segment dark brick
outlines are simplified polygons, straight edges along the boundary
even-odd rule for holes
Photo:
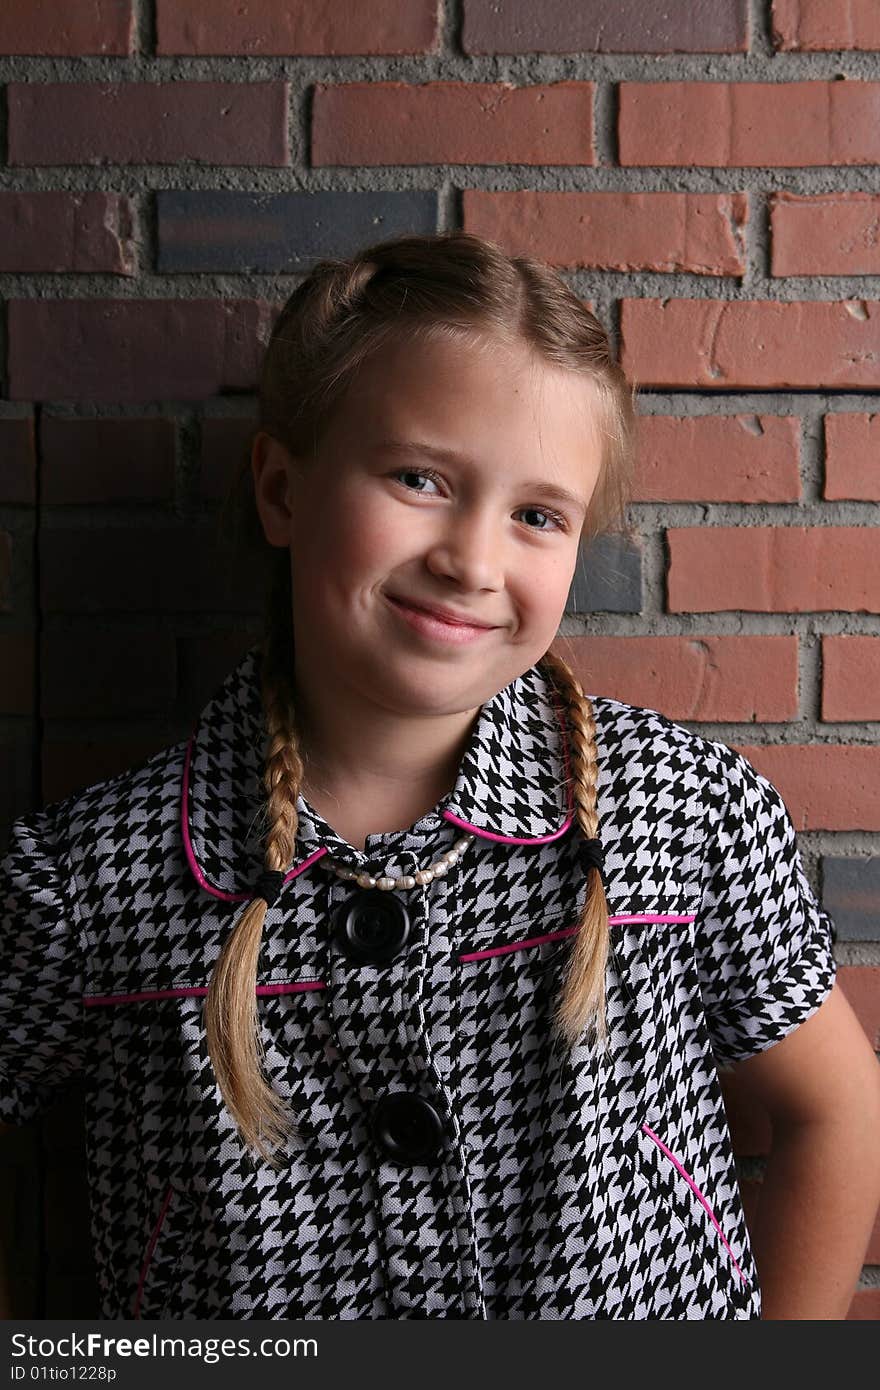
[[[641,609],[641,550],[615,533],[596,538],[588,548],[579,555],[577,567],[566,605],[566,611],[575,613],[613,612],[618,613],[638,613]]]
[[[225,392],[252,389],[277,308],[262,300],[80,300],[12,300],[8,306],[9,342],[9,391],[11,398],[33,400],[138,401],[200,399]]]
[[[436,0],[340,0],[288,0],[281,6],[277,0],[214,0],[206,7],[205,0],[157,0],[158,54],[239,54],[249,57],[268,55],[406,54],[427,52],[434,47],[438,28],[438,8]]]
[[[35,645],[33,635],[29,633],[0,632],[0,715],[7,716],[25,715],[31,716],[34,712]]]
[[[834,920],[839,940],[880,941],[880,856],[875,855],[864,858],[852,858],[829,856],[822,857],[822,877],[823,881],[822,904]]]
[[[255,417],[203,417],[201,428],[201,450],[200,489],[202,497],[212,500],[224,500],[249,460],[252,441],[259,424]]]
[[[437,228],[437,195],[428,191],[378,192],[321,191],[278,194],[186,191],[160,191],[157,196],[160,272],[227,270],[243,272],[294,272],[307,270],[317,260],[326,256],[350,256],[370,242],[405,233],[430,233]]]
[[[9,163],[14,165],[167,164],[190,161],[223,166],[282,166],[289,163],[287,128],[287,82],[220,82],[183,80],[165,83],[137,82],[86,83],[68,82],[11,83],[7,86]]]
[[[157,726],[151,734],[113,728],[87,735],[63,736],[49,725],[42,745],[42,783],[44,804],[49,805],[69,795],[141,765],[157,752],[178,742],[187,735],[185,730],[170,731],[163,726]]]
[[[0,270],[14,272],[104,272],[132,276],[136,273],[130,200],[122,195],[103,192],[69,192],[42,191],[28,193],[0,192]]]
[[[263,622],[256,620],[249,626],[180,638],[178,659],[181,706],[192,723],[225,678],[249,648],[260,640]]]
[[[463,48],[467,53],[646,53],[650,54],[677,53],[745,52],[748,46],[748,17],[746,0],[668,0],[660,7],[637,0],[556,0],[550,5],[535,5],[532,0],[464,0]]]
[[[0,420],[0,505],[13,504],[31,505],[36,499],[36,474],[33,418],[29,415],[21,418],[7,418]]]
[[[34,730],[30,724],[23,723],[15,732],[6,733],[0,741],[0,854],[7,843],[8,833],[13,821],[34,809],[34,765],[35,759]]]
[[[157,526],[89,528],[45,528],[41,540],[41,601],[48,612],[88,613],[103,612],[260,612],[263,597],[248,570],[230,564],[230,559],[216,544],[213,526]]]
[[[165,501],[173,496],[175,459],[174,423],[165,419],[104,418],[86,419],[44,415],[41,421],[40,442],[42,461],[42,501],[49,504],[131,501]]]
[[[0,531],[0,610],[11,611],[13,607],[13,543],[11,534],[6,531]]]
[[[0,10],[0,55],[128,55],[132,50],[133,24],[132,0],[89,0],[88,4],[78,2],[58,4],[58,0],[4,0]]]
[[[46,719],[154,716],[166,715],[173,709],[177,689],[175,640],[170,633],[129,630],[124,632],[96,624],[74,632],[43,633],[41,647],[41,713]]]

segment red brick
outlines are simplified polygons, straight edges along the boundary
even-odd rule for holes
[[[857,1290],[855,1294],[847,1316],[847,1320],[880,1320],[880,1288],[875,1287]]]
[[[769,744],[757,746],[736,745],[738,750],[779,790],[788,808],[797,831],[828,830],[880,830],[880,746],[819,744],[815,745]]]
[[[786,635],[736,636],[705,635],[681,637],[625,637],[592,635],[557,638],[553,648],[574,668],[585,691],[660,711],[674,720],[727,722],[784,721],[797,718],[797,637]]]
[[[437,0],[361,0],[354,6],[350,0],[324,0],[317,6],[310,0],[289,0],[282,6],[275,0],[250,0],[246,6],[238,0],[213,0],[207,9],[203,0],[157,0],[158,54],[259,55],[423,54],[435,48],[438,30]]]
[[[463,195],[464,228],[501,244],[511,254],[536,256],[557,266],[625,270],[685,271],[710,275],[741,275],[745,269],[743,235],[748,213],[747,194],[713,194],[519,191],[493,192],[466,190]]]
[[[0,716],[33,715],[35,711],[34,696],[35,674],[35,646],[33,636],[29,633],[19,633],[1,632],[0,637]]]
[[[41,191],[28,193],[0,192],[0,270],[19,272],[106,272],[132,276],[137,272],[132,235],[132,208],[129,198],[114,193]]]
[[[133,23],[132,0],[92,0],[87,4],[58,4],[58,0],[4,0],[0,10],[0,55],[126,55],[132,52]]]
[[[880,358],[880,305],[872,301],[802,302],[630,299],[622,302],[623,365],[628,375],[644,385],[716,388],[876,388]]]
[[[259,425],[254,417],[203,417],[201,428],[201,456],[200,489],[202,496],[211,500],[223,500],[249,460],[253,437]]]
[[[839,983],[849,1003],[856,1014],[874,1050],[880,1049],[880,966],[859,966],[841,966],[838,970]]]
[[[822,702],[821,717],[823,721],[880,721],[880,637],[869,636],[823,634],[822,639]]]
[[[15,400],[138,401],[200,399],[229,391],[254,389],[259,365],[277,308],[262,300],[88,300],[13,300],[8,304],[9,346],[9,395]]]
[[[36,470],[34,444],[34,425],[32,416],[0,419],[0,505],[15,504],[30,505],[36,500]]]
[[[390,82],[366,82],[315,86],[312,116],[312,164],[320,165],[524,164],[529,165],[593,165],[592,118],[592,83],[566,81],[549,85],[517,86],[507,83],[434,82],[418,85]]]
[[[673,53],[744,52],[748,45],[748,18],[745,0],[694,5],[693,0],[664,0],[662,7],[644,4],[639,0],[578,0],[554,0],[553,4],[539,5],[530,0],[465,0],[463,46],[465,53],[634,53],[662,54]]]
[[[10,611],[12,607],[12,538],[9,532],[0,530],[0,610]]]
[[[164,715],[172,710],[177,690],[175,641],[172,633],[129,630],[125,633],[90,624],[81,631],[44,633],[41,644],[41,715],[49,719],[85,718],[89,719]]]
[[[880,195],[859,192],[839,193],[803,196],[786,193],[775,194],[771,201],[772,274],[776,276],[877,274],[880,270]]]
[[[872,164],[880,160],[880,83],[856,80],[808,81],[771,83],[723,82],[622,82],[619,89],[619,138],[621,166],[797,167]]]
[[[840,51],[862,49],[880,49],[880,13],[875,0],[848,0],[844,3],[829,4],[827,0],[772,0],[772,29],[774,46],[779,50],[822,51]]]
[[[92,736],[62,737],[50,731],[44,740],[42,750],[42,786],[44,803],[50,804],[82,789],[139,766],[157,752],[171,745],[184,735],[175,730],[172,734],[158,726],[152,734],[126,734],[113,730]]]
[[[743,527],[699,526],[670,529],[666,532],[670,556],[668,580],[668,612],[750,611],[772,613],[842,611],[880,612],[880,568],[877,564],[878,529],[870,527],[747,526]]]
[[[98,164],[169,164],[188,160],[217,165],[274,166],[289,164],[286,82],[219,82],[182,80],[168,83],[129,82],[93,83],[11,83],[7,86],[9,163],[31,165]]]
[[[742,414],[734,416],[707,415],[694,417],[640,416],[638,422],[637,470],[633,496],[634,501],[777,502],[796,501],[802,496],[799,469],[800,421],[795,417]]]
[[[45,527],[42,534],[40,576],[43,608],[52,613],[114,613],[207,612],[250,613],[260,607],[262,595],[256,577],[242,564],[240,569],[217,543],[213,525],[108,526],[104,528]]]
[[[168,419],[98,418],[68,418],[44,414],[41,421],[40,440],[42,463],[42,501],[48,504],[131,501],[168,501],[173,497],[175,460],[174,423]]]
[[[838,413],[825,416],[825,476],[823,496],[826,500],[851,499],[874,501],[880,500],[880,470],[877,465],[880,454],[880,415],[849,413]]]

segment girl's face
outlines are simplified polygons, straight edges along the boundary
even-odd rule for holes
[[[556,636],[576,564],[579,537],[601,465],[595,388],[581,375],[542,363],[523,346],[461,340],[391,344],[369,359],[334,412],[313,460],[292,460],[267,436],[269,466],[257,495],[268,540],[290,548],[297,661],[313,674],[320,670],[329,701],[340,686],[401,715],[442,715],[475,709],[537,661]],[[284,472],[272,498],[272,449],[284,457]],[[434,607],[475,627],[425,616]]]

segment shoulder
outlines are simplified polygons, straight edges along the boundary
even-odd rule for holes
[[[93,845],[100,841],[114,841],[147,830],[153,836],[178,819],[183,776],[186,762],[187,739],[161,749],[144,761],[111,777],[94,783],[46,806],[39,814],[42,823],[53,828],[72,850],[80,843]]]
[[[597,755],[601,766],[604,758],[608,767],[626,766],[633,777],[636,770],[671,784],[679,783],[682,791],[698,788],[709,797],[724,794],[728,789],[766,781],[745,756],[726,743],[710,739],[650,707],[637,706],[605,696],[591,694],[589,698],[593,709],[597,731]]]

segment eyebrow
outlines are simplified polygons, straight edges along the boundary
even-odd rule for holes
[[[475,462],[470,457],[455,450],[419,441],[384,439],[375,444],[375,450],[393,453],[406,457],[428,457],[442,463],[462,464],[473,467]],[[546,481],[536,480],[522,485],[524,490],[542,499],[570,506],[582,514],[586,514],[587,506],[583,499],[567,489]]]

